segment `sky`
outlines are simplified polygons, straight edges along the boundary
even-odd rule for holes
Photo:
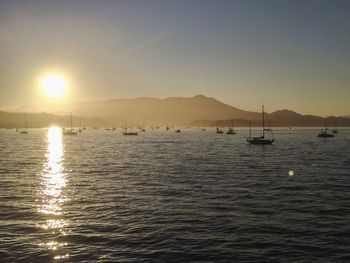
[[[28,105],[41,105],[48,103],[42,95],[38,79],[49,72],[58,72],[65,76],[69,84],[69,92],[66,99],[72,101],[85,101],[115,98],[150,97],[186,97],[202,94],[244,110],[259,111],[263,103],[269,112],[280,109],[290,109],[305,114],[330,115],[350,115],[350,1],[330,0],[170,0],[70,0],[64,1],[0,0],[0,109]]]

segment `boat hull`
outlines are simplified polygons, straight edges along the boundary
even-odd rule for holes
[[[71,130],[65,130],[64,132],[63,130],[63,135],[66,135],[73,136],[78,134],[79,133]]]
[[[130,136],[134,136],[138,135],[138,132],[123,132],[123,135]]]
[[[332,134],[319,134],[318,137],[323,138],[331,138],[336,137]]]
[[[271,145],[274,141],[274,139],[271,140],[267,139],[247,139],[247,142],[254,145]]]

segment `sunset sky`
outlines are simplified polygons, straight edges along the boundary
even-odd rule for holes
[[[28,105],[40,105],[46,103],[39,85],[40,77],[51,72],[58,72],[64,76],[69,84],[68,101],[98,100],[111,98],[189,96],[200,94],[214,97],[233,106],[247,110],[259,111],[262,103],[268,106],[269,111],[287,108],[306,114],[331,115],[344,115],[350,113],[350,1],[294,0],[261,1],[257,0],[195,0],[145,0],[105,1],[101,0],[33,1],[0,0],[0,109]]]

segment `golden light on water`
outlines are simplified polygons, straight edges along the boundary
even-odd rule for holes
[[[55,127],[48,128],[47,139],[47,146],[46,161],[41,176],[40,201],[42,202],[38,206],[38,211],[47,219],[42,223],[38,224],[39,227],[54,235],[50,241],[40,243],[40,246],[46,247],[50,250],[56,251],[66,245],[66,243],[56,241],[55,238],[59,236],[65,236],[66,232],[65,230],[69,224],[67,219],[64,218],[64,212],[62,207],[69,199],[65,193],[64,190],[67,184],[67,177],[64,171],[63,163],[64,157],[64,151],[62,135],[62,129]],[[60,259],[68,257],[68,254],[55,254],[54,259]]]
[[[67,86],[66,81],[64,77],[59,75],[48,75],[44,77],[41,82],[41,85],[45,93],[48,97],[55,98],[63,96],[66,90]]]

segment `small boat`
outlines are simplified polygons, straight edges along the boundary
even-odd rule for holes
[[[230,129],[226,132],[226,134],[235,135],[236,133],[232,128],[228,128]]]
[[[325,126],[318,135],[318,137],[323,138],[331,138],[336,136],[334,134],[328,133],[327,122],[327,115],[325,118]]]
[[[76,131],[72,130],[68,129],[70,130],[67,130],[63,131],[63,135],[77,135],[78,133]]]
[[[221,129],[217,128],[216,129],[216,133],[219,134],[223,134],[224,133]]]
[[[271,128],[267,129],[269,130],[272,136],[272,139],[269,139],[265,138],[265,130],[266,132],[265,125],[265,120],[264,105],[262,105],[262,121],[263,125],[262,130],[262,136],[256,137],[252,137],[251,134],[251,126],[249,122],[250,133],[249,137],[247,140],[248,143],[255,145],[271,145],[274,141],[274,137]]]
[[[332,131],[333,134],[338,134],[339,133],[337,129],[337,122],[335,118],[335,122],[334,129]]]
[[[175,133],[180,133],[181,131],[182,130],[179,129],[175,130]]]
[[[235,135],[236,133],[233,128],[233,121],[231,121],[231,126],[227,132],[225,133],[231,135]]]
[[[81,133],[82,133],[82,127],[81,129],[82,125],[82,119],[80,115],[79,127],[78,132]]]
[[[138,135],[138,132],[129,132],[125,130],[123,133],[123,135],[129,135],[134,136]]]
[[[129,131],[127,130],[127,126],[125,122],[124,128],[122,134],[126,136],[137,136],[138,134],[138,132],[133,131]]]
[[[166,131],[168,131],[170,129],[167,125],[166,127]]]
[[[325,138],[331,138],[336,136],[333,134],[327,133],[328,129],[323,129],[318,135],[318,137]]]
[[[138,128],[142,131],[140,132],[146,132],[146,127],[145,118],[143,121],[142,127]]]
[[[27,115],[26,112],[24,118],[25,116],[25,129],[19,132],[21,134],[28,134],[29,133],[28,130],[27,119]]]
[[[67,130],[68,129],[63,129],[63,135],[76,135],[79,133],[73,130],[72,112],[71,114],[70,119],[70,124],[71,128]]]

